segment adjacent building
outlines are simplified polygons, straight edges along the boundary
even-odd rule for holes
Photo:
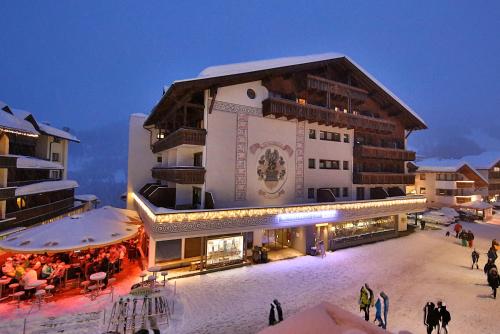
[[[203,70],[197,78],[175,81],[164,93],[149,115],[135,114],[130,117],[127,207],[138,209],[149,236],[149,263],[179,265],[197,261],[201,268],[244,261],[248,249],[263,245],[270,249],[292,248],[302,253],[309,253],[321,239],[331,249],[393,237],[406,228],[406,213],[423,211],[426,199],[421,196],[405,196],[405,187],[414,183],[414,175],[406,173],[405,162],[415,160],[415,153],[406,148],[406,138],[413,131],[427,128],[422,119],[405,104],[367,72],[346,56],[337,54],[324,54],[312,56],[284,58],[210,67]]]
[[[76,212],[86,209],[89,205],[75,200],[74,196],[75,188],[79,186],[76,181],[67,179],[68,154],[69,142],[80,142],[77,138],[68,132],[37,121],[34,115],[27,111],[16,109],[0,101],[0,231],[30,226],[34,224],[43,223]]]
[[[484,178],[488,180],[488,191],[486,199],[491,202],[500,202],[500,159],[498,159],[486,165],[484,164],[477,166],[476,168],[481,174]]]

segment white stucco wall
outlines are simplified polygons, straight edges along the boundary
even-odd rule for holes
[[[150,134],[147,130],[143,128],[143,124],[147,116],[140,114],[134,114],[130,116],[129,125],[128,169],[127,182],[127,208],[133,209],[133,200],[130,194],[134,191],[139,191],[145,184],[153,181],[151,174],[151,168],[156,165],[156,155],[152,153],[150,146]]]
[[[243,105],[258,108],[262,108],[262,101],[268,97],[268,92],[266,88],[262,86],[261,81],[255,81],[246,83],[219,88],[217,94],[216,100],[219,101]],[[255,91],[256,95],[254,99],[250,99],[247,95],[247,89],[252,89]]]

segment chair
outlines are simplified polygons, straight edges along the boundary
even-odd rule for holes
[[[81,282],[80,285],[82,288],[81,293],[84,294],[88,292],[88,288],[91,282],[86,280],[86,281]]]
[[[167,271],[163,271],[162,270],[161,275],[163,278],[163,286],[167,285],[166,284],[166,281],[168,273]]]
[[[8,286],[10,290],[11,288],[11,294],[14,294],[17,290],[19,288],[19,284],[17,283],[12,283],[14,284],[11,284]]]
[[[91,294],[90,293],[90,298],[91,300],[95,300],[97,297],[97,293],[99,289],[99,286],[97,285],[90,285],[92,286],[88,286],[88,290],[89,290]]]
[[[38,307],[40,310],[42,302],[46,301],[45,300],[46,292],[45,290],[38,290],[35,292],[36,304],[38,304]]]
[[[35,291],[36,291],[36,287],[32,286],[25,286],[24,289],[25,293],[28,298],[31,298]]]
[[[11,295],[13,299],[17,300],[17,308],[20,308],[21,297],[26,293],[23,291],[18,291],[20,292],[16,292]]]
[[[46,294],[46,298],[53,297],[52,291],[54,288],[54,286],[52,285],[47,285],[45,288]]]
[[[144,282],[144,278],[148,275],[147,274],[146,272],[143,272],[138,276],[141,277],[141,282]]]

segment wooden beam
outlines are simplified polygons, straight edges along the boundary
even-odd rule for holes
[[[213,108],[216,98],[218,90],[218,88],[216,87],[212,88],[210,90],[212,97],[212,99],[209,108],[208,113],[211,114],[213,109]]]

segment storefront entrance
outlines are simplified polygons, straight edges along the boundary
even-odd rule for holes
[[[285,228],[283,229],[265,230],[262,241],[262,245],[266,247],[270,250],[275,250],[292,247],[292,228]]]

